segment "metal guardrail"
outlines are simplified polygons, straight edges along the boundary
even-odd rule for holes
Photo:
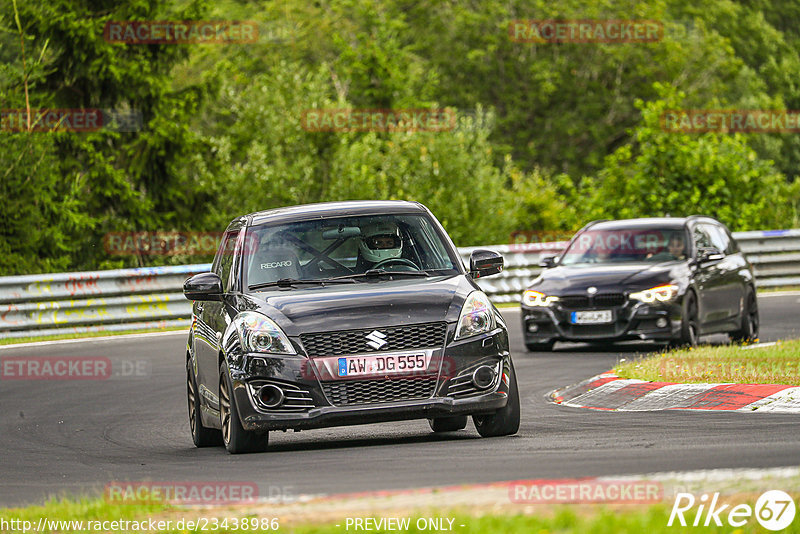
[[[210,263],[180,266],[0,277],[0,338],[12,338],[58,334],[164,328],[188,325],[192,305],[182,295],[182,283],[190,275],[210,269]],[[740,232],[733,234],[754,266],[759,287],[800,285],[800,229]],[[518,301],[521,293],[541,271],[537,264],[542,254],[553,254],[561,251],[567,242],[554,242],[460,248],[459,253],[467,266],[471,251],[477,248],[488,248],[504,254],[506,269],[498,275],[478,280],[478,285],[498,303]]]

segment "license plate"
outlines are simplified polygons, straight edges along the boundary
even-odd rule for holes
[[[612,310],[595,310],[593,311],[580,311],[571,313],[571,324],[601,324],[613,322]]]
[[[392,354],[370,356],[338,357],[338,377],[345,377],[382,374],[380,375],[402,374],[425,371],[427,370],[431,359],[431,353],[418,352],[420,353]]]

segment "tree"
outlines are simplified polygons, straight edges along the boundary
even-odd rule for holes
[[[783,176],[770,161],[761,160],[748,144],[746,135],[719,133],[687,134],[663,131],[660,124],[660,117],[665,110],[680,109],[685,95],[671,88],[656,84],[655,88],[664,97],[650,102],[637,101],[637,107],[642,110],[643,122],[632,131],[633,142],[618,149],[607,157],[604,166],[595,177],[585,180],[583,190],[588,198],[587,218],[627,218],[631,217],[702,214],[714,216],[736,230],[782,227],[796,215],[799,199],[797,187],[788,186]]]

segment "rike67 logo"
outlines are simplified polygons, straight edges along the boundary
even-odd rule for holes
[[[707,527],[713,525],[720,527],[724,526],[725,521],[730,527],[741,527],[748,523],[754,516],[758,523],[764,528],[771,531],[779,531],[788,527],[794,519],[796,511],[794,500],[785,492],[778,490],[771,490],[762,494],[757,500],[754,508],[747,504],[732,505],[719,503],[719,493],[715,493],[709,498],[709,494],[702,494],[698,500],[691,493],[678,493],[669,518],[667,525],[672,526],[677,523],[681,526],[702,526]]]

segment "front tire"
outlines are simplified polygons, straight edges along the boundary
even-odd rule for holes
[[[485,415],[473,415],[472,418],[478,433],[483,437],[492,437],[510,435],[514,434],[518,431],[520,423],[520,405],[518,388],[513,362],[509,361],[509,385],[508,400],[506,406],[502,408],[493,414]]]
[[[697,299],[693,292],[688,292],[684,298],[683,315],[681,323],[680,337],[672,344],[679,347],[694,347],[698,345],[699,327]]]
[[[743,312],[741,328],[729,334],[732,341],[738,343],[748,343],[756,341],[759,335],[759,318],[756,298],[754,292],[749,292]]]
[[[433,432],[439,433],[442,432],[448,432],[462,430],[467,426],[468,420],[468,416],[455,416],[451,417],[443,417],[428,419],[429,424]]]
[[[190,429],[194,445],[199,448],[222,445],[222,439],[221,432],[216,429],[205,427],[202,422],[200,402],[196,380],[191,364],[191,360],[187,360],[187,396],[189,416]]]
[[[223,361],[220,367],[219,395],[220,411],[220,418],[223,442],[229,453],[234,454],[260,452],[266,450],[268,443],[268,432],[260,433],[245,430],[242,426],[230,376],[226,365]]]

